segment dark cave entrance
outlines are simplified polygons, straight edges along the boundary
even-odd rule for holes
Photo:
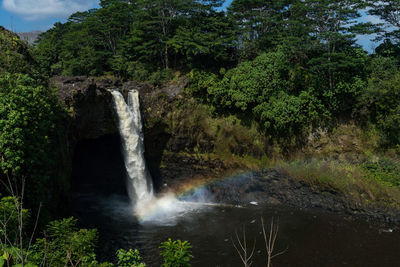
[[[94,139],[89,139],[81,141],[76,145],[72,163],[72,192],[74,197],[78,194],[93,194],[106,196],[115,194],[122,195],[127,195],[126,188],[126,173],[121,148],[121,142],[120,137],[117,133],[113,135],[107,135]]]
[[[72,175],[71,180],[72,186],[71,190],[73,200],[82,195],[95,195],[99,197],[103,196],[118,195],[126,197],[128,196],[126,189],[126,173],[123,155],[121,149],[121,136],[117,133],[102,136],[94,139],[85,139],[80,141],[76,144],[72,160]],[[161,189],[162,177],[160,170],[162,155],[169,137],[169,135],[165,134],[161,131],[155,131],[153,128],[152,131],[145,131],[145,155],[147,167],[152,178],[154,188],[157,193]],[[156,134],[148,134],[154,132]]]

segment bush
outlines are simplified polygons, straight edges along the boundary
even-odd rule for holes
[[[274,53],[263,54],[257,57],[255,60],[239,64],[236,68],[228,71],[224,76],[220,82],[208,88],[208,93],[211,97],[212,102],[218,106],[239,111],[250,111],[258,105],[268,100],[271,96],[275,96],[282,91],[291,91],[294,87],[293,81],[290,78],[290,65],[284,54],[280,52],[272,52]]]
[[[168,241],[162,243],[160,247],[161,251],[161,254],[164,258],[164,262],[162,266],[167,267],[187,267],[191,266],[190,261],[192,257],[191,246],[189,242],[187,241],[182,242],[181,240],[173,241],[169,238]]]
[[[156,86],[160,86],[162,84],[166,83],[171,80],[174,76],[174,74],[172,70],[168,69],[160,69],[162,70],[158,70],[150,74],[147,81],[152,84]]]
[[[387,185],[392,187],[396,187],[400,188],[400,165],[397,161],[389,159],[384,158],[379,160],[376,162],[368,162],[363,164],[363,168],[366,170],[368,175],[372,178]]]
[[[220,80],[217,75],[203,72],[192,72],[190,76],[190,89],[193,94],[206,100],[220,111],[228,111],[257,121],[267,135],[278,141],[280,145],[286,147],[298,144],[303,139],[303,135],[313,124],[330,119],[330,113],[323,105],[313,88],[306,88],[306,73],[302,68],[291,63],[284,52],[279,51],[262,54],[252,61],[244,62],[226,72],[220,71],[223,76]]]
[[[25,240],[21,240],[20,238],[26,235],[25,227],[29,218],[30,214],[27,209],[23,209],[21,203],[17,197],[3,197],[0,201],[0,267],[4,266],[19,265],[23,258],[25,266],[33,266],[26,262],[26,257],[27,253],[25,250]]]
[[[14,240],[18,237],[19,215],[22,215],[23,226],[25,226],[30,216],[30,212],[26,209],[22,209],[21,212],[19,211],[20,203],[17,198],[13,197],[3,197],[0,201],[0,235],[1,239],[6,233],[9,243],[14,244],[16,240]]]
[[[142,262],[142,258],[139,252],[136,248],[135,250],[129,249],[129,251],[127,251],[123,249],[119,249],[116,254],[117,255],[118,263],[117,267],[144,267],[147,265],[146,264]]]
[[[75,266],[79,264],[86,266],[97,266],[96,257],[94,250],[97,239],[97,231],[94,229],[90,230],[86,229],[78,229],[76,225],[78,221],[72,217],[70,218],[50,222],[46,229],[44,238],[38,239],[33,247],[33,250],[30,256],[31,261],[38,265],[51,266],[66,266],[70,265]]]

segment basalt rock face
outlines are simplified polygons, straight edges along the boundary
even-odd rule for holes
[[[145,85],[133,82],[122,83],[120,80],[102,79],[98,79],[83,77],[53,77],[50,81],[50,85],[57,88],[58,95],[58,99],[61,104],[65,105],[68,110],[70,117],[69,121],[67,122],[68,142],[69,151],[73,154],[75,146],[79,141],[90,139],[94,139],[109,135],[114,135],[118,134],[118,122],[114,113],[112,96],[110,91],[116,89],[126,94],[128,90],[137,89],[142,90],[149,87]]]
[[[110,95],[107,89],[118,85],[108,82],[96,82],[95,80],[84,77],[56,77],[51,79],[50,84],[58,88],[58,98],[60,103],[65,104],[69,112],[70,118],[67,124],[68,145],[69,151],[73,154],[75,146],[78,142],[87,139],[94,139],[108,134],[112,134],[117,132],[116,124],[112,112],[112,104]]]
[[[117,115],[115,114],[113,99],[110,91],[117,89],[126,97],[129,90],[138,90],[140,95],[145,141],[145,154],[147,163],[157,189],[172,179],[181,180],[200,175],[206,175],[210,173],[220,173],[226,168],[221,161],[200,159],[192,154],[194,144],[194,137],[189,134],[181,134],[177,135],[172,132],[169,117],[178,102],[184,99],[183,92],[188,80],[182,79],[173,83],[167,84],[160,88],[155,88],[150,85],[133,81],[125,82],[118,80],[89,78],[85,77],[52,77],[50,85],[57,88],[59,102],[66,107],[70,115],[66,122],[67,138],[66,142],[70,158],[73,162],[75,151],[82,151],[81,146],[87,145],[86,140],[100,140],[95,144],[102,146],[101,140],[113,140],[119,136]],[[106,182],[107,178],[99,178],[98,183]],[[84,167],[83,163],[79,161],[80,168]],[[178,153],[190,151],[184,155]],[[82,170],[82,173],[87,173],[87,170]],[[118,158],[120,154],[113,157]],[[82,160],[82,156],[77,158]],[[88,153],[85,157],[89,158]],[[105,143],[104,146],[110,145]]]

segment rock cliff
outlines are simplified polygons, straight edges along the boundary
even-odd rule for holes
[[[160,88],[155,88],[151,85],[134,82],[123,82],[119,80],[105,79],[98,79],[83,77],[52,77],[50,85],[57,88],[59,102],[66,107],[70,115],[66,123],[68,152],[73,160],[76,148],[81,142],[84,146],[86,140],[106,140],[101,137],[110,136],[118,136],[118,121],[114,110],[112,97],[110,90],[120,90],[126,97],[128,90],[139,90],[144,124],[145,145],[147,162],[157,188],[161,187],[167,181],[173,179],[179,180],[184,178],[221,172],[226,169],[221,160],[206,160],[191,153],[178,154],[182,152],[193,152],[196,142],[196,136],[181,134],[176,135],[172,133],[169,117],[176,105],[182,98],[182,93],[187,83],[184,78],[173,84],[168,84]],[[101,141],[97,145],[102,146]],[[101,179],[97,182],[102,183]]]

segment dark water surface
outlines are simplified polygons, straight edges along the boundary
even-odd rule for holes
[[[297,210],[276,206],[249,205],[245,207],[206,207],[178,215],[171,220],[166,220],[162,222],[140,224],[134,216],[126,198],[120,196],[102,197],[91,195],[78,195],[74,201],[75,214],[79,219],[84,227],[98,227],[100,238],[98,254],[102,260],[113,260],[115,251],[119,248],[135,248],[139,249],[146,262],[147,266],[159,266],[161,261],[158,246],[169,238],[191,241],[194,258],[191,266],[242,266],[241,261],[232,244],[231,238],[235,239],[235,230],[241,235],[244,225],[249,248],[256,239],[256,250],[253,260],[253,266],[266,266],[266,260],[265,245],[263,239],[260,218],[264,218],[268,225],[272,217],[279,218],[279,231],[276,248],[276,253],[288,248],[284,254],[274,259],[273,264],[277,266],[400,266],[400,235],[399,231],[348,218],[342,215],[330,214],[324,212]]]

